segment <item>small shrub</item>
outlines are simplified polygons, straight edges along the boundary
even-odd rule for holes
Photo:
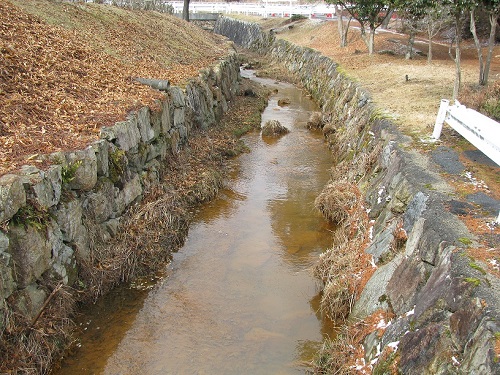
[[[62,185],[66,185],[73,181],[76,176],[76,172],[81,165],[83,160],[79,160],[62,166],[61,174],[62,180]]]
[[[301,14],[292,14],[292,15],[290,19],[290,20],[294,22],[295,21],[297,21],[307,19],[307,17]]]
[[[29,203],[25,206],[20,208],[17,213],[13,217],[11,222],[15,225],[23,225],[24,227],[31,226],[40,231],[46,228],[47,224],[51,218],[50,214],[47,209],[38,205],[34,203]]]

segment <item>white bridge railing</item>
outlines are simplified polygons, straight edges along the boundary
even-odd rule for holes
[[[432,138],[439,139],[444,122],[449,125],[500,167],[500,123],[497,122],[472,109],[467,108],[456,101],[456,104],[450,105],[448,100],[442,99],[433,132]],[[500,224],[500,212],[496,221]]]

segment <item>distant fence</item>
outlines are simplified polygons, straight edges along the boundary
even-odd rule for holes
[[[285,4],[284,2],[280,4],[270,1],[255,3],[223,2],[191,2],[189,6],[190,13],[213,13],[234,14],[257,15],[255,16],[274,18],[274,17],[289,18],[295,15],[301,15],[309,18],[316,19],[331,20],[335,18],[335,7],[324,3],[314,4],[308,4],[302,5],[293,0]],[[170,3],[174,9],[174,13],[182,13],[183,5],[183,1],[174,1]]]

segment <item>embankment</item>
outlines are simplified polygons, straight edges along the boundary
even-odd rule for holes
[[[372,255],[372,264],[366,264],[357,277],[372,276],[359,289],[347,286],[344,290],[351,294],[343,299],[356,302],[348,306],[347,326],[364,326],[362,338],[354,342],[356,348],[344,346],[346,352],[338,354],[345,360],[349,355],[351,366],[344,371],[362,370],[383,373],[393,370],[408,374],[492,374],[500,372],[500,363],[497,352],[500,328],[499,282],[497,277],[488,271],[488,266],[471,257],[467,247],[476,245],[476,238],[459,218],[448,209],[453,200],[459,199],[440,174],[432,159],[412,148],[412,139],[402,134],[373,106],[369,95],[361,85],[350,80],[333,61],[308,48],[304,48],[274,38],[272,34],[262,32],[257,25],[221,17],[216,26],[215,31],[230,38],[242,46],[256,51],[283,65],[296,76],[322,108],[324,122],[323,131],[337,160],[332,183],[343,182],[357,186],[362,192],[369,216],[360,245],[366,254]],[[344,274],[331,271],[323,280],[326,288],[344,278]],[[364,226],[353,227],[353,222],[346,222],[350,230],[358,230]],[[329,315],[338,316],[333,310]]]
[[[127,213],[148,194],[156,194],[162,203],[173,194],[168,190],[174,180],[168,176],[176,168],[182,173],[180,154],[189,144],[195,131],[212,128],[217,124],[236,94],[239,78],[239,61],[234,51],[230,51],[227,57],[216,65],[203,71],[183,89],[171,86],[165,81],[158,82],[150,80],[142,82],[160,88],[164,93],[164,99],[156,102],[155,108],[143,107],[129,114],[127,120],[101,130],[100,139],[84,150],[46,155],[51,164],[45,171],[32,166],[25,166],[15,174],[4,175],[0,179],[0,282],[0,341],[2,370],[17,372],[19,364],[32,368],[27,372],[46,373],[54,348],[61,350],[65,346],[61,340],[70,321],[65,314],[64,295],[85,294],[95,297],[115,283],[126,280],[136,269],[144,265],[148,244],[142,243],[136,226],[125,226]],[[166,260],[173,247],[163,241],[161,230],[177,231],[186,226],[176,215],[180,204],[162,205],[153,199],[147,203],[153,208],[136,212],[136,220],[147,222],[155,236],[151,239],[162,253],[154,255]],[[103,253],[108,242],[113,247],[113,239],[127,232],[137,243],[124,244],[124,252],[109,255],[120,258],[117,262],[106,260]],[[59,315],[51,323],[51,311]],[[33,358],[27,359],[13,357],[25,355]],[[42,328],[39,323],[46,316],[45,324]],[[153,220],[146,215],[153,215]]]

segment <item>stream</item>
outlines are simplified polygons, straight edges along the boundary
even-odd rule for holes
[[[332,333],[331,323],[321,317],[317,282],[312,275],[312,268],[319,254],[331,245],[331,229],[314,207],[314,200],[328,180],[332,159],[321,134],[308,131],[305,125],[312,111],[318,111],[317,106],[302,91],[291,85],[253,77],[251,70],[241,74],[279,91],[270,97],[268,106],[262,116],[263,123],[272,119],[278,120],[292,131],[281,138],[264,138],[256,132],[245,135],[243,139],[251,151],[231,161],[229,176],[217,199],[201,207],[195,215],[184,246],[173,255],[171,263],[158,277],[139,281],[131,286],[119,288],[104,298],[86,314],[82,326],[85,333],[75,354],[65,359],[57,374],[302,374],[321,344],[324,336]],[[282,98],[290,98],[290,105],[279,107],[277,101]]]

